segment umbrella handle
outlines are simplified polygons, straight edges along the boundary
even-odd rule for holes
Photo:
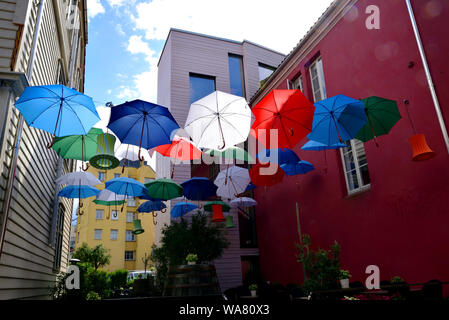
[[[121,208],[121,212],[123,212],[124,208],[124,203]]]
[[[218,146],[218,150],[221,150],[225,148],[226,144],[222,128],[219,114],[218,117],[217,116],[220,131],[223,143],[223,146]]]
[[[153,218],[157,217],[158,214],[156,214],[158,213],[153,211],[152,214]]]
[[[198,209],[202,209],[203,207],[203,205],[202,204],[198,204]]]
[[[79,207],[80,208],[84,207],[83,206],[83,204],[80,200]]]
[[[55,141],[55,137],[53,135],[52,139],[53,140],[46,145],[47,149],[49,149],[54,145]]]
[[[82,169],[83,171],[87,171],[89,167],[89,163],[87,163],[85,168],[84,169],[84,164],[82,164]]]
[[[138,157],[140,161],[144,161],[144,157],[142,156],[141,155],[141,148],[139,148]]]
[[[171,171],[171,179],[173,179],[174,175],[174,169],[175,169],[173,164]]]
[[[164,209],[161,209],[161,213],[165,213],[166,212],[166,208],[162,208]]]
[[[156,223],[155,218],[153,215],[153,224],[156,225],[157,225],[157,221]]]
[[[122,175],[124,173],[125,167],[125,163],[122,168]]]

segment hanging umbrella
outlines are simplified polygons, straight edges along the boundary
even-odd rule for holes
[[[256,186],[252,183],[250,183],[245,190],[246,191],[244,192],[253,190],[257,188],[257,186]]]
[[[237,166],[233,166],[228,170],[224,170],[220,171],[215,180],[214,183],[218,187],[217,191],[217,195],[223,198],[230,199],[236,198],[238,194],[244,192],[250,182],[248,170]]]
[[[46,146],[50,149],[54,142],[54,137],[74,135],[87,135],[89,131],[100,119],[94,104],[92,98],[80,93],[73,89],[68,88],[62,85],[48,85],[44,86],[35,86],[27,87],[15,104],[16,108],[20,111],[28,125],[48,132],[53,134],[53,139],[51,143]]]
[[[117,194],[126,196],[131,197],[137,197],[146,194],[146,189],[144,185],[140,182],[134,179],[125,177],[121,177],[119,178],[115,178],[110,180],[105,183],[105,188]],[[121,212],[125,208],[122,204]]]
[[[313,120],[313,131],[308,135],[309,139],[323,143],[326,145],[332,145],[353,139],[355,136],[366,123],[366,117],[363,104],[362,102],[343,95],[338,95],[315,103],[315,112]]]
[[[379,136],[387,134],[391,129],[401,118],[396,102],[394,101],[374,96],[361,100],[364,104],[364,108],[367,118],[367,122],[360,130],[355,137],[356,138],[364,142],[374,139],[377,147],[378,145],[376,138]]]
[[[91,186],[85,185],[69,185],[61,189],[58,193],[58,197],[63,197],[73,199],[79,199],[79,208],[83,208],[82,207],[81,199],[89,198],[90,197],[95,196],[101,191]],[[84,213],[80,210],[79,214],[81,215]]]
[[[97,144],[97,135],[103,134],[103,130],[96,128],[91,128],[86,135],[74,135],[62,137],[56,137],[54,143],[52,147],[62,158],[67,159],[72,159],[84,161],[87,161],[96,154]],[[84,169],[82,170],[86,171],[89,165]]]
[[[60,185],[73,185],[80,186],[84,185],[93,186],[101,184],[101,181],[96,178],[93,174],[86,172],[72,172],[67,174],[56,179],[56,183]]]
[[[306,136],[312,129],[313,116],[315,108],[307,99],[300,90],[272,90],[256,105],[252,109],[256,119],[252,126],[251,133],[260,141],[264,134],[262,130],[266,130],[266,138],[269,139],[271,129],[277,130],[278,144],[279,148],[292,148]],[[271,145],[267,141],[266,146]]]
[[[262,151],[257,154],[257,157],[260,161],[265,163],[268,162],[276,163],[280,165],[290,163],[294,163],[300,160],[298,156],[293,150],[286,148],[282,149],[267,149]]]
[[[146,189],[147,187],[147,192],[151,197],[164,200],[170,200],[182,196],[183,192],[183,187],[169,179],[158,179],[145,184]]]
[[[156,201],[160,200],[159,201],[163,199],[160,199],[154,198],[147,194],[139,196],[138,197],[138,198],[144,200]]]
[[[314,170],[314,166],[311,163],[304,160],[301,160],[296,163],[292,163],[284,164],[280,166],[287,176],[299,175],[300,174],[305,174],[313,170]]]
[[[300,148],[303,150],[308,151],[319,151],[331,149],[337,149],[346,147],[348,146],[344,143],[341,143],[339,142],[335,144],[331,145],[327,145],[323,143],[311,140],[310,140]]]
[[[139,157],[139,147],[134,145],[121,143],[115,152],[115,156],[116,156],[118,160],[123,160],[122,173],[124,172],[126,166],[126,162],[129,161],[139,161],[142,159]],[[146,149],[140,151],[141,152],[141,156],[148,161],[152,158],[151,157]]]
[[[241,148],[234,146],[233,146],[221,151],[213,149],[208,149],[205,153],[212,157],[218,158],[239,160],[246,162],[254,162],[254,160],[248,152]]]
[[[230,206],[234,208],[250,207],[255,206],[257,205],[257,201],[251,198],[247,197],[242,197],[234,199],[230,202]]]
[[[179,202],[172,208],[170,213],[172,218],[177,218],[181,217],[190,212],[198,208],[199,207],[194,204],[186,202]]]
[[[263,186],[267,187],[272,186],[279,183],[283,180],[285,174],[283,170],[282,171],[278,165],[275,172],[271,175],[264,172],[264,168],[267,168],[274,164],[268,163],[266,164],[258,163],[250,169],[249,173],[252,183],[257,186]]]
[[[149,212],[160,211],[165,212],[166,206],[163,202],[159,200],[153,201],[150,200],[143,203],[138,207],[137,211],[143,213],[143,212],[147,213]]]
[[[165,107],[144,101],[140,100],[135,100],[111,108],[111,114],[108,128],[112,130],[122,143],[139,146],[138,158],[143,161],[140,152],[140,148],[148,149],[171,142],[171,138],[179,127],[169,110]]]
[[[109,207],[109,214],[107,218],[108,220],[110,216],[110,207],[113,206],[120,206],[124,205],[125,201],[125,199],[131,198],[124,195],[120,195],[113,192],[107,189],[103,189],[97,194],[96,198],[93,202],[98,205],[103,205]]]
[[[244,98],[219,91],[216,91],[211,94],[193,103],[190,107],[188,116],[185,125],[185,129],[198,148],[203,148],[223,150],[223,149],[246,141],[250,131],[252,116],[251,110]]]
[[[207,202],[204,206],[204,210],[207,212],[213,212],[212,207],[214,205],[221,205],[222,207],[222,211],[227,212],[229,212],[231,208],[228,204],[222,201],[209,201],[211,202]]]
[[[195,200],[199,201],[206,200],[211,197],[216,195],[217,186],[207,178],[203,177],[194,177],[190,179],[185,181],[180,185],[184,188],[183,194],[187,199],[191,200]]]

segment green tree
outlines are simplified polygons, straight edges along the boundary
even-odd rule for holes
[[[73,257],[78,259],[84,263],[90,263],[95,270],[106,265],[110,263],[111,255],[108,254],[108,250],[100,244],[93,248],[91,248],[85,243],[83,243],[82,246],[77,249],[73,255]]]

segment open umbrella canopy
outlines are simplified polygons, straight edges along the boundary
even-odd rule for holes
[[[263,186],[267,187],[272,186],[281,182],[286,174],[284,172],[277,164],[274,172],[269,172],[272,170],[267,168],[274,164],[268,163],[264,164],[258,163],[251,168],[249,172],[250,177],[253,184],[257,186]]]
[[[257,104],[252,109],[257,121],[253,123],[251,132],[258,140],[262,140],[265,131],[267,141],[269,141],[270,134],[270,130],[277,130],[278,143],[278,147],[283,148],[292,148],[312,131],[312,124],[315,107],[307,99],[300,90],[272,90]],[[267,147],[272,144],[266,143]]]
[[[115,155],[119,160],[126,159],[130,161],[137,161],[141,159],[138,157],[139,151],[139,147],[134,145],[121,143],[115,151]],[[148,161],[151,158],[147,150],[143,149],[142,151],[141,149],[141,155],[144,159]]]
[[[323,143],[311,140],[310,140],[300,148],[303,150],[308,151],[319,151],[331,149],[335,149],[344,148],[348,146],[344,143],[341,143],[339,142],[335,144],[331,145],[327,145]]]
[[[262,162],[267,162],[276,163],[280,165],[290,163],[294,163],[300,160],[298,156],[293,150],[286,148],[282,149],[267,149],[260,152],[257,155],[258,160]]]
[[[44,130],[58,137],[72,135],[87,135],[89,131],[100,119],[92,99],[85,95],[62,85],[48,85],[44,86],[31,86],[26,88],[15,104],[29,126]]]
[[[308,135],[309,139],[323,143],[326,145],[332,145],[353,139],[355,136],[365,124],[367,119],[365,114],[363,102],[343,95],[338,95],[315,103],[315,112],[313,120],[313,131]]]
[[[150,200],[143,203],[138,207],[137,211],[142,213],[144,212],[146,213],[156,211],[160,211],[166,208],[166,206],[163,202],[159,200],[153,201]]]
[[[185,130],[190,136],[198,148],[203,148],[223,150],[223,149],[246,141],[250,130],[252,118],[252,113],[246,101],[243,97],[237,96],[219,91],[215,91],[207,96],[193,103],[190,107],[185,126]]]
[[[201,159],[202,152],[196,147],[187,139],[183,137],[175,137],[171,143],[167,144],[161,145],[155,148],[155,151],[166,157],[183,161],[188,160],[194,160]]]
[[[222,201],[211,201],[204,204],[204,210],[207,212],[213,212],[212,206],[215,205],[221,205],[222,207],[222,211],[225,212],[229,212],[231,208],[228,204]]]
[[[170,214],[172,218],[177,218],[181,217],[190,212],[198,208],[198,206],[194,204],[186,202],[179,202],[172,208]]]
[[[253,162],[254,160],[248,152],[241,148],[234,146],[233,146],[221,151],[213,149],[208,149],[205,153],[212,157],[218,158],[239,160],[246,162]]]
[[[73,185],[69,185],[59,191],[58,194],[59,197],[63,197],[73,199],[77,198],[82,199],[92,197],[97,195],[97,194],[101,191],[91,186],[82,185],[80,186]]]
[[[220,171],[215,180],[214,183],[218,187],[217,191],[217,195],[223,198],[230,199],[236,198],[238,194],[244,192],[250,182],[250,177],[247,169],[242,168],[237,166],[233,166],[228,169]]]
[[[252,183],[250,182],[246,189],[245,188],[245,192],[248,191],[249,191],[253,190],[257,188],[257,186],[256,186]]]
[[[211,197],[216,195],[216,192],[218,187],[212,182],[207,178],[203,177],[194,177],[190,179],[185,181],[181,185],[184,189],[183,194],[187,199],[192,200],[196,200],[200,201],[202,200],[206,200]]]
[[[122,143],[135,145],[146,149],[150,149],[157,146],[170,143],[172,138],[179,127],[169,110],[165,107],[144,101],[140,100],[135,100],[111,108],[111,114],[108,128],[112,130]]]
[[[395,101],[373,96],[368,98],[361,100],[364,104],[364,108],[368,121],[360,130],[355,137],[361,141],[366,142],[376,137],[387,134],[391,129],[401,118],[401,116]]]
[[[72,159],[84,161],[89,161],[89,159],[95,155],[97,150],[97,135],[103,134],[103,130],[96,128],[91,128],[86,135],[73,135],[62,137],[56,137],[54,144],[52,147],[62,158],[67,159]]]
[[[101,184],[101,181],[96,178],[93,174],[86,172],[72,172],[67,174],[56,179],[56,183],[60,185],[71,185],[82,186],[84,185],[93,186]]]
[[[257,205],[257,201],[251,198],[247,197],[241,197],[235,199],[230,202],[230,206],[234,208],[239,207],[241,208],[246,207],[250,207],[255,206]]]
[[[122,195],[124,194],[118,194],[107,189],[103,189],[97,196],[95,201],[110,202],[124,201],[124,200],[132,198],[132,196]]]
[[[145,184],[145,186],[147,189],[147,193],[152,197],[157,199],[170,200],[182,196],[183,192],[183,187],[171,180],[167,179],[158,179]]]
[[[281,169],[284,171],[287,176],[299,175],[300,174],[305,174],[313,170],[314,170],[314,166],[311,163],[304,160],[300,160],[299,162],[286,164],[281,165]]]
[[[125,177],[121,177],[119,178],[115,178],[108,181],[105,184],[106,189],[118,194],[127,196],[136,197],[143,195],[147,193],[144,184],[134,179]]]

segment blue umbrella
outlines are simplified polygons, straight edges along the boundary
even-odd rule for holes
[[[146,212],[161,211],[164,209],[166,209],[166,205],[161,201],[160,200],[152,201],[150,200],[143,203],[138,207],[137,211],[140,212]]]
[[[148,149],[165,144],[170,144],[172,138],[179,127],[169,110],[165,107],[144,101],[140,100],[135,100],[111,108],[111,114],[108,128],[112,130],[122,143],[139,146],[139,153],[138,157],[140,158],[140,151],[141,147]]]
[[[143,194],[145,195],[138,196],[138,198],[144,200],[156,201],[160,201],[163,199],[158,199],[154,198],[147,194]]]
[[[87,135],[89,131],[100,119],[92,99],[85,95],[62,85],[49,85],[45,86],[37,86],[27,87],[15,104],[16,108],[20,111],[28,125],[48,132],[53,134],[53,138],[57,137],[73,135]],[[53,142],[47,147],[52,147]]]
[[[309,139],[315,141],[323,143],[326,145],[332,145],[353,139],[365,124],[367,120],[363,102],[343,95],[339,95],[320,101],[314,104],[316,109],[314,115],[312,132],[308,135]]]
[[[301,149],[307,151],[319,151],[331,149],[337,149],[346,147],[348,146],[344,143],[341,143],[339,142],[335,144],[331,145],[327,145],[323,143],[311,140],[310,140],[305,144],[303,145]]]
[[[188,180],[184,181],[181,185],[184,189],[183,195],[190,200],[206,200],[211,197],[216,195],[216,192],[218,188],[214,183],[207,178],[203,177],[195,177]]]
[[[145,186],[140,182],[134,179],[125,177],[121,177],[119,178],[115,178],[108,181],[105,184],[106,189],[118,194],[134,197],[138,197],[146,194],[147,192]]]
[[[250,183],[245,190],[245,192],[248,191],[253,190],[257,188],[257,186],[256,186],[252,183]]]
[[[170,213],[172,218],[177,218],[181,217],[190,212],[193,210],[198,208],[198,206],[194,204],[186,202],[179,202],[172,208]]]
[[[63,197],[73,199],[77,198],[82,199],[92,197],[97,195],[100,191],[94,187],[85,185],[69,185],[59,191],[58,194],[59,197]]]
[[[288,164],[284,164],[280,166],[287,176],[299,175],[300,174],[305,174],[313,170],[314,170],[314,166],[311,163],[304,160],[301,160],[296,163]]]
[[[294,163],[299,161],[300,160],[296,153],[293,150],[286,148],[282,149],[267,149],[262,151],[257,154],[257,157],[260,161],[265,162],[272,162],[276,163],[280,165],[290,163]],[[277,152],[277,159],[274,159],[275,161],[270,157],[275,157],[275,153]]]

